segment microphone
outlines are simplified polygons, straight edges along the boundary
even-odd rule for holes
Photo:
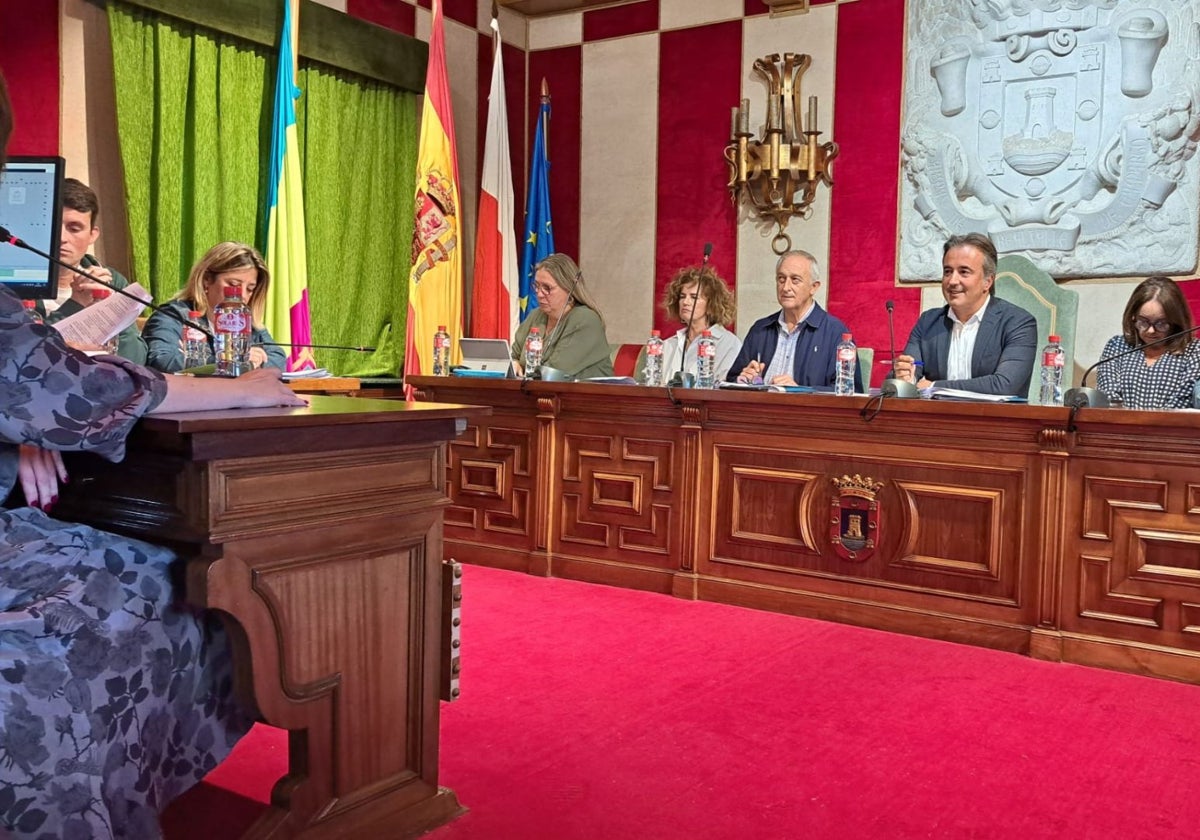
[[[680,369],[674,373],[667,384],[667,388],[684,387],[691,388],[695,378],[685,373],[686,363],[686,350],[692,327],[696,306],[693,302],[686,325],[680,353]],[[713,249],[712,242],[707,242],[704,246],[701,267],[707,266]],[[700,283],[697,279],[697,300],[700,293]]]
[[[1063,405],[1072,408],[1072,428],[1074,424],[1074,411],[1082,407],[1108,408],[1111,404],[1106,394],[1098,389],[1085,387],[1088,376],[1102,365],[1150,347],[1169,342],[1180,337],[1193,334],[1200,329],[1200,323],[1189,329],[1176,332],[1159,339],[1130,348],[1101,359],[1086,369],[1080,381],[1080,386],[1065,391]]]
[[[920,398],[920,391],[914,383],[898,378],[896,374],[896,361],[897,357],[894,330],[894,321],[893,317],[894,301],[888,300],[885,304],[888,319],[891,360],[891,366],[890,377],[881,383],[880,395],[898,398]]]
[[[180,315],[172,309],[155,304],[104,280],[94,277],[78,267],[70,265],[21,240],[5,228],[0,225],[0,240],[16,247],[30,251],[57,266],[71,271],[99,285],[133,300],[180,323],[186,327],[195,328],[211,339],[215,336],[206,324],[193,321]],[[312,349],[345,350],[359,352],[375,352],[376,348],[372,347],[270,342],[256,342],[255,346],[277,346]]]
[[[4,227],[0,225],[0,240],[14,246],[31,252],[59,267],[76,273],[90,281],[109,289],[169,317],[185,326],[197,329],[211,339],[214,335],[207,325],[194,322],[181,316],[171,309],[160,306],[148,300],[144,300],[136,295],[106,281],[97,278],[76,266],[71,265],[21,240]]]

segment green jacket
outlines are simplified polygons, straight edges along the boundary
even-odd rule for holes
[[[541,308],[534,309],[518,327],[512,347],[512,358],[524,365],[524,345],[531,328],[537,326],[543,337],[542,364],[559,370],[578,379],[613,375],[610,351],[603,322],[594,310],[586,306],[576,304],[569,310],[556,327],[556,333],[552,342],[546,331],[547,317]]]

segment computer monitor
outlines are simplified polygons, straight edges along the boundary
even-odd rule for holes
[[[0,174],[0,225],[17,238],[40,250],[57,257],[59,253],[61,229],[61,193],[65,161],[60,157],[11,156]],[[0,241],[0,283],[24,299],[56,298],[58,269],[47,260],[28,250]]]

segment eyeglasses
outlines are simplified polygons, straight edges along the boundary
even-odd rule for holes
[[[1159,319],[1151,321],[1137,316],[1134,321],[1134,325],[1138,331],[1148,331],[1152,330],[1159,333],[1165,333],[1169,331],[1172,325],[1170,321],[1163,319]]]
[[[553,293],[558,288],[557,284],[534,284],[534,293],[538,296],[547,296]]]

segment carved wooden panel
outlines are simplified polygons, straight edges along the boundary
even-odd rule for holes
[[[1000,540],[1002,527],[1003,491],[997,489],[977,488],[897,480],[896,484],[908,514],[905,519],[905,535],[897,564],[913,568],[955,574],[975,575],[993,580],[998,580],[1002,553]],[[936,516],[938,527],[921,527],[923,523],[933,522]]]
[[[669,566],[677,538],[673,510],[677,448],[673,439],[653,437],[645,433],[633,435],[586,432],[581,429],[562,434],[558,539],[564,551],[574,556],[610,558],[619,556],[625,562],[659,566]]]
[[[446,513],[447,535],[453,538],[485,541],[495,539],[526,538],[531,534],[530,505],[534,482],[532,474],[533,443],[535,436],[531,420],[529,429],[518,427],[508,418],[499,418],[468,426],[463,435],[451,443],[448,470],[448,487],[452,502]]]
[[[1108,539],[1112,533],[1114,516],[1121,510],[1145,510],[1162,511],[1166,509],[1167,483],[1157,480],[1146,480],[1124,477],[1084,475],[1082,530],[1085,538]]]
[[[286,694],[301,703],[328,694],[333,698],[335,724],[346,733],[334,762],[335,794],[340,797],[371,784],[397,785],[421,774],[420,743],[406,727],[394,725],[394,721],[409,719],[412,709],[382,702],[394,685],[403,685],[420,677],[420,641],[411,649],[394,646],[387,626],[420,629],[414,618],[424,594],[425,544],[416,542],[396,550],[348,552],[333,563],[322,557],[259,565],[253,571],[253,590],[264,600],[276,622],[280,638],[286,639],[282,654],[280,682]],[[352,652],[350,657],[334,658],[335,651],[322,643],[333,627],[337,627],[347,642],[341,653]],[[368,760],[358,745],[366,737],[379,747]],[[313,603],[325,605],[318,614],[310,611]]]
[[[844,591],[821,580],[834,578],[930,592],[987,604],[1022,607],[1027,613],[1035,607],[1022,594],[1021,546],[1025,536],[1023,499],[1029,479],[1022,459],[996,458],[989,465],[969,456],[960,463],[936,463],[909,448],[896,447],[891,457],[866,464],[839,454],[836,445],[805,440],[806,449],[743,446],[738,443],[716,442],[712,482],[713,549],[710,559],[700,566],[701,572],[781,586],[799,585]],[[838,498],[832,479],[857,473],[882,485],[878,493],[874,548],[856,552],[853,560],[839,554],[829,527],[830,507]],[[778,577],[778,573],[810,575],[811,580],[802,584]]]
[[[808,527],[809,518],[804,514],[810,509],[820,476],[811,472],[779,469],[766,469],[747,466],[734,466],[729,471],[732,478],[730,501],[730,536],[732,540],[752,543],[761,542],[793,548],[815,554],[819,553],[812,528]]]
[[[1112,464],[1075,464],[1081,525],[1071,543],[1066,572],[1072,584],[1064,590],[1073,601],[1065,611],[1064,624],[1068,629],[1097,632],[1152,644],[1200,648],[1200,613],[1195,605],[1200,602],[1200,521],[1197,517],[1197,486],[1192,468],[1142,464],[1131,470],[1135,475],[1115,475]]]

